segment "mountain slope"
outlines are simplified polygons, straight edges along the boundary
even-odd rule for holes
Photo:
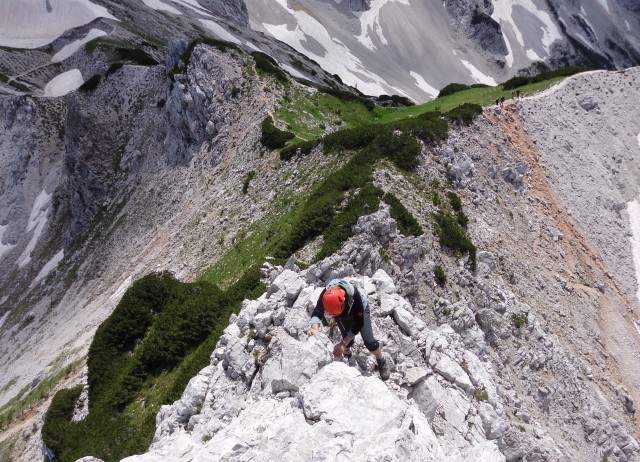
[[[579,75],[545,95],[514,101],[505,108],[489,108],[472,126],[455,129],[441,146],[425,146],[417,172],[409,175],[382,161],[375,172],[376,186],[394,193],[428,231],[417,237],[402,237],[384,211],[360,218],[351,238],[339,252],[301,272],[265,265],[270,289],[257,301],[247,301],[222,338],[207,367],[192,382],[179,402],[160,410],[155,442],[150,453],[129,460],[180,460],[195,456],[237,460],[292,444],[312,461],[345,450],[354,458],[384,454],[401,459],[404,450],[438,459],[443,451],[452,461],[484,456],[489,460],[635,460],[638,450],[635,408],[637,359],[633,353],[638,337],[634,324],[639,303],[627,278],[634,274],[633,268],[610,269],[618,257],[631,261],[630,216],[610,216],[623,231],[604,243],[594,238],[610,224],[585,218],[616,212],[589,204],[590,195],[558,195],[565,182],[550,161],[570,163],[573,175],[592,173],[578,166],[589,158],[589,150],[560,152],[557,147],[616,132],[615,143],[598,151],[607,174],[620,180],[638,170],[637,134],[632,134],[638,102],[621,90],[638,84],[639,68],[617,73],[602,72]],[[370,358],[359,343],[352,369],[331,362],[327,337],[307,340],[308,311],[323,283],[334,276],[350,276],[371,297],[376,331],[398,367],[387,387],[378,382]],[[440,246],[431,217],[438,209],[436,194],[445,202],[452,187],[461,197],[469,223],[469,231],[478,249],[475,271],[466,259]],[[316,394],[316,389],[339,387],[346,383],[345,391],[370,386],[384,401],[369,399],[339,401],[330,393]],[[345,430],[343,405],[355,412],[386,417],[366,420],[371,426]],[[599,191],[633,202],[638,191],[623,188]],[[440,287],[433,276],[436,266],[444,269],[447,281]],[[618,170],[607,160],[622,154],[626,168]],[[544,136],[551,125],[560,126],[554,143]],[[316,438],[327,443],[316,447],[300,443]],[[324,155],[317,151],[303,160],[319,161]],[[579,131],[561,130],[563,120]],[[387,439],[404,441],[392,450]],[[618,255],[610,252],[616,246],[627,249]],[[560,213],[571,204],[571,215]],[[280,428],[276,422],[293,422]]]
[[[345,163],[343,155],[316,151],[286,162],[259,145],[262,120],[297,94],[310,95],[318,90],[295,83],[282,84],[256,67],[257,58],[245,53],[261,47],[293,75],[345,90],[322,69],[285,46],[245,27],[248,16],[241,2],[201,2],[101,2],[118,21],[103,18],[59,34],[49,45],[32,50],[0,49],[1,124],[0,145],[0,394],[2,424],[10,424],[0,443],[0,459],[11,451],[22,460],[40,459],[43,450],[38,429],[45,409],[31,406],[50,397],[55,388],[85,381],[78,359],[84,358],[95,329],[109,316],[132,281],[154,270],[168,269],[182,279],[211,278],[224,285],[273,246],[270,239],[295,222],[287,215],[306,200],[312,187]],[[471,127],[456,129],[440,149],[427,143],[415,177],[399,171],[388,161],[381,161],[375,173],[376,185],[400,198],[426,231],[420,239],[394,240],[391,250],[383,247],[369,270],[384,261],[397,286],[430,328],[450,321],[465,343],[474,343],[483,334],[489,347],[484,358],[502,372],[508,420],[521,423],[537,439],[537,422],[566,456],[592,458],[602,454],[622,459],[633,452],[637,364],[629,346],[636,343],[637,281],[632,242],[637,242],[637,191],[637,69],[617,74],[589,74],[542,98],[521,100],[501,111],[491,109]],[[478,274],[434,238],[435,192],[444,204],[453,186],[463,199],[473,241],[478,247]],[[535,313],[554,343],[541,347],[513,324],[530,320],[524,313]],[[630,62],[633,46],[610,47],[608,65]],[[317,132],[327,133],[346,123],[337,111],[328,122],[308,119]],[[375,26],[375,5],[350,0],[339,8],[360,11]],[[490,25],[475,32],[499,54],[506,50]],[[447,3],[447,14],[467,25],[467,6]],[[320,237],[298,254],[311,263],[323,242]],[[63,97],[40,98],[59,75]],[[633,3],[626,3],[629,41],[634,41]],[[443,290],[433,281],[436,267],[443,269],[448,281]],[[75,92],[71,86],[79,72],[88,84]],[[516,458],[519,446],[514,444],[504,455]],[[582,393],[584,379],[594,386]],[[585,10],[606,7],[600,1]],[[538,41],[533,50],[544,54]]]
[[[622,68],[640,64],[640,25],[637,7],[626,1],[536,2],[524,0],[514,2],[500,1],[469,1],[421,2],[376,0],[351,2],[309,1],[290,2],[274,0],[268,2],[249,2],[247,6],[252,27],[286,43],[317,62],[325,69],[340,76],[343,81],[367,94],[402,94],[421,102],[436,98],[439,90],[451,82],[494,84],[511,78],[519,70],[541,60],[554,65],[585,64],[597,67]]]

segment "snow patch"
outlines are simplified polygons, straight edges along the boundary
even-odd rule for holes
[[[639,147],[640,147],[640,132],[637,137],[637,139]]]
[[[46,263],[34,280],[31,285],[33,285],[47,276],[60,262],[64,257],[64,250],[60,250],[50,261]]]
[[[436,99],[440,91],[435,88],[427,83],[423,76],[414,71],[410,71],[410,75],[416,82],[419,88],[429,95],[433,98]]]
[[[597,0],[598,3],[604,8],[607,13],[610,13],[610,9],[607,0]]]
[[[345,84],[356,87],[362,92],[366,94],[376,95],[388,93],[390,85],[380,77],[368,71],[359,59],[342,43],[338,39],[332,38],[324,26],[316,19],[304,11],[289,8],[286,0],[276,0],[295,19],[296,27],[290,31],[286,24],[262,24],[266,31],[277,39],[285,43],[314,60],[327,72],[340,75]],[[308,36],[312,37],[315,41],[319,43],[325,51],[322,55],[315,54],[304,46]]]
[[[242,41],[218,24],[213,21],[200,19],[199,21],[209,29],[216,34],[216,36],[222,40],[230,42],[238,45],[242,44]]]
[[[16,245],[4,244],[2,242],[4,235],[5,232],[8,227],[8,225],[0,225],[0,259],[1,259],[3,255],[12,249]]]
[[[50,202],[53,194],[47,194],[46,190],[42,190],[34,202],[26,230],[28,232],[35,228],[40,221],[45,220],[46,222],[46,209],[43,208]]]
[[[109,300],[117,300],[119,301],[128,288],[132,285],[132,276],[129,276],[118,288],[109,298]]]
[[[145,5],[157,11],[165,11],[174,14],[179,15],[183,14],[179,10],[159,0],[141,0]]]
[[[472,78],[478,83],[484,84],[492,86],[497,86],[497,82],[491,77],[484,74],[472,64],[466,60],[460,59],[461,62],[471,73]]]
[[[387,45],[389,44],[384,36],[382,28],[380,25],[380,13],[383,7],[388,3],[396,1],[404,5],[410,6],[409,0],[380,0],[371,3],[369,10],[356,13],[359,17],[361,25],[361,34],[355,38],[363,45],[373,51],[376,51],[376,48],[372,41],[370,33],[376,35],[383,45]]]
[[[514,59],[512,46],[506,33],[506,29],[510,29],[513,33],[517,41],[530,60],[538,60],[543,59],[529,47],[527,41],[518,28],[514,16],[514,6],[518,6],[523,8],[534,16],[543,23],[542,31],[543,35],[542,40],[542,44],[548,55],[551,45],[557,40],[562,40],[562,36],[560,31],[550,15],[545,11],[538,9],[533,0],[494,0],[494,11],[491,17],[500,24],[503,32],[503,37],[508,49],[508,54],[506,57],[507,64],[511,67]]]
[[[83,39],[77,40],[64,46],[61,50],[52,57],[51,61],[55,63],[56,62],[60,62],[66,59],[71,56],[86,43],[87,43],[97,38],[108,35],[107,33],[99,29],[91,29],[87,35]]]
[[[212,17],[206,9],[195,0],[173,0],[173,2],[184,6],[202,15]]]
[[[84,82],[81,72],[77,69],[73,69],[57,76],[47,83],[44,90],[44,97],[58,97],[63,96],[75,90],[83,84]]]
[[[638,289],[636,294],[639,301],[640,301],[640,197],[634,201],[628,203],[627,206],[630,222],[630,228],[632,233],[631,240],[634,264],[636,271],[636,278]]]
[[[21,48],[32,49],[44,46],[54,41],[66,31],[87,24],[100,17],[116,20],[106,9],[87,0],[2,0],[0,4],[0,45],[12,48]]]
[[[0,319],[0,328],[3,326],[10,313],[11,312],[6,312]],[[0,305],[6,301],[6,296],[1,302],[0,300]]]
[[[26,230],[27,233],[33,231],[32,238],[22,254],[17,261],[18,267],[23,267],[31,261],[31,253],[34,249],[41,234],[47,222],[47,214],[48,208],[46,207],[51,200],[52,194],[47,194],[44,189],[37,197],[32,208]]]
[[[297,78],[307,79],[309,77],[307,77],[298,71],[298,70],[287,64],[280,64],[279,62],[279,66],[292,76],[292,77]]]

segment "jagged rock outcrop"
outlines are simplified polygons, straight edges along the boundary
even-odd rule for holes
[[[394,275],[400,267],[419,266],[419,260],[402,263],[402,240],[385,210],[360,218],[355,229],[388,230],[382,233],[360,232],[337,254],[301,272],[267,265],[262,268],[270,280],[267,292],[255,301],[245,301],[241,312],[232,318],[211,358],[211,364],[192,380],[179,402],[163,407],[157,417],[157,431],[149,453],[124,459],[130,462],[178,460],[205,457],[226,461],[278,457],[284,460],[334,460],[338,453],[347,454],[350,461],[389,456],[390,460],[480,460],[495,461],[538,460],[543,461],[584,460],[589,451],[600,451],[612,460],[633,461],[640,448],[593,386],[582,384],[582,373],[556,339],[543,329],[533,311],[514,294],[497,288],[491,274],[496,266],[495,256],[489,252],[478,253],[481,279],[473,291],[476,299],[453,302],[441,298],[433,309],[436,316],[446,322],[431,328],[423,313],[398,293],[398,286],[390,274],[370,263],[359,273],[356,265],[382,245],[394,251],[394,263],[380,261]],[[332,359],[331,347],[340,338],[329,331],[307,338],[309,317],[324,282],[336,276],[347,276],[369,297],[375,334],[394,363],[391,379],[385,384],[378,379],[372,358],[358,340],[350,361]],[[547,414],[559,412],[566,423],[580,427],[589,449],[569,450],[532,404]],[[557,383],[546,385],[535,378],[541,373],[553,375]],[[501,364],[518,369],[517,387],[507,370],[497,369]],[[521,347],[510,348],[511,338]]]
[[[162,408],[158,416],[158,428],[149,454],[124,459],[128,461],[189,460],[193,457],[206,457],[221,460],[242,460],[249,458],[296,460],[333,460],[339,454],[353,460],[387,457],[396,460],[507,460],[498,448],[507,444],[499,440],[510,430],[490,369],[471,352],[463,349],[459,336],[445,325],[435,331],[426,328],[409,304],[398,296],[388,275],[380,269],[372,278],[360,277],[352,279],[370,298],[376,334],[386,339],[384,348],[395,360],[396,367],[388,386],[377,377],[372,358],[360,344],[355,349],[356,353],[349,363],[333,360],[331,352],[333,342],[328,331],[308,338],[309,315],[321,289],[304,283],[305,274],[280,269],[268,292],[255,301],[246,301],[238,316],[233,316],[212,356],[212,363],[191,381],[180,401]],[[396,327],[385,307],[390,297],[397,300],[387,309],[402,320]]]
[[[447,0],[444,3],[446,9],[455,25],[481,49],[488,51],[496,55],[507,55],[509,51],[505,42],[500,24],[491,17],[495,7],[491,1],[478,1],[472,2],[461,0]]]

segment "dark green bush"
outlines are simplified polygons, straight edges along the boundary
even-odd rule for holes
[[[490,86],[488,85],[479,83],[475,84],[468,85],[457,83],[451,83],[440,90],[438,98],[456,93],[465,90],[472,88],[485,88]]]
[[[445,210],[440,209],[437,213],[431,214],[434,220],[435,232],[441,244],[455,251],[463,253],[469,252],[471,264],[474,269],[476,264],[476,248],[466,233],[465,229],[461,226],[457,219]]]
[[[155,316],[163,311],[166,307],[177,295],[179,282],[168,272],[162,273],[153,273],[135,282],[125,294],[111,316],[104,321],[97,330],[89,350],[87,360],[90,403],[98,402],[98,396],[102,393],[103,387],[107,387],[110,381],[127,367],[129,355],[137,344],[143,339]]]
[[[532,77],[524,77],[520,76],[511,78],[502,84],[504,90],[514,89],[525,85],[551,79],[553,78],[570,76],[582,72],[592,70],[592,68],[584,66],[570,66],[552,70],[544,71]]]
[[[438,265],[434,267],[434,277],[437,284],[442,287],[446,284],[447,278],[445,273],[443,269],[440,265]]]
[[[403,132],[407,132],[427,143],[438,143],[444,140],[448,137],[448,125],[439,112],[435,111],[422,114],[414,118],[410,118],[388,124],[394,130],[399,130]]]
[[[468,225],[469,220],[465,213],[461,210],[460,211],[456,213],[456,220],[460,226],[461,226],[466,229]]]
[[[289,82],[286,73],[280,68],[275,60],[268,55],[264,53],[257,51],[250,53],[255,62],[256,68],[264,73],[272,76],[278,81],[284,83]]]
[[[520,311],[522,312],[512,314],[511,316],[511,320],[515,327],[518,328],[528,325],[528,312],[524,311]]]
[[[413,106],[416,104],[411,100],[405,96],[395,95],[381,95],[377,97],[377,102],[381,105],[391,107],[408,107]]]
[[[354,101],[359,102],[364,105],[366,109],[370,111],[375,108],[375,103],[370,99],[365,97],[360,94],[350,91],[341,89],[331,86],[315,86],[320,92],[331,95],[340,99],[344,101]]]
[[[440,195],[437,191],[433,191],[431,196],[433,205],[439,208],[442,203],[442,201]]]
[[[447,195],[451,204],[452,209],[456,212],[458,212],[462,210],[462,202],[460,198],[455,192],[449,191]]]
[[[531,77],[516,76],[508,80],[502,84],[503,89],[506,90],[513,89],[532,83]]]
[[[465,103],[460,105],[444,114],[445,118],[452,121],[457,121],[465,125],[471,124],[476,116],[482,114],[483,110],[481,106],[477,104],[471,103]]]
[[[116,47],[115,50],[118,55],[120,60],[132,62],[132,63],[147,66],[160,64],[156,60],[149,55],[143,50],[139,48],[132,48]]]
[[[310,141],[306,141],[282,148],[280,152],[280,158],[283,160],[290,160],[297,152],[299,148],[301,153],[305,155],[311,153],[312,150],[320,144],[320,140],[312,140]]]
[[[343,246],[345,241],[352,235],[352,227],[357,223],[358,217],[362,215],[365,203],[369,205],[369,211],[374,212],[378,210],[380,198],[384,192],[370,183],[367,183],[355,194],[351,197],[346,206],[337,213],[323,232],[324,242],[316,258],[319,260],[330,256]]]
[[[262,123],[262,128],[261,143],[266,147],[273,150],[284,147],[287,141],[295,137],[293,133],[287,131],[283,131],[277,128],[274,124],[271,116],[267,116]]]
[[[419,164],[418,157],[421,151],[420,146],[413,135],[406,132],[399,134],[386,130],[382,130],[375,139],[372,148],[379,157],[385,157],[389,159],[399,168],[403,170],[410,171],[416,168]]]
[[[239,310],[242,299],[263,291],[266,287],[260,281],[260,268],[256,265],[245,272],[239,280],[223,293],[217,287],[205,282],[181,283],[167,273],[151,274],[134,283],[125,294],[113,313],[98,329],[89,350],[88,362],[89,376],[90,414],[79,423],[69,421],[79,389],[59,391],[54,397],[52,408],[45,418],[43,433],[45,444],[54,449],[57,462],[74,461],[86,455],[93,455],[109,462],[146,450],[151,442],[155,429],[155,417],[160,405],[173,402],[180,396],[190,378],[209,363],[209,356],[226,325],[231,313]],[[165,382],[165,388],[153,392],[155,403],[145,403],[141,426],[139,416],[135,426],[127,407],[138,400],[141,391],[152,386],[159,375],[174,369],[177,371],[170,382]]]
[[[256,172],[252,170],[253,171],[248,172],[245,177],[243,182],[243,186],[242,191],[244,195],[248,192],[248,188],[251,181],[255,176]]]
[[[446,96],[468,89],[469,87],[468,85],[457,83],[451,83],[441,89],[438,95],[438,98]]]
[[[424,233],[420,225],[413,215],[409,212],[396,196],[389,192],[383,196],[383,201],[390,205],[391,208],[390,213],[391,217],[396,220],[399,231],[406,236],[418,236]]]
[[[123,67],[124,63],[120,62],[115,62],[110,65],[105,74],[105,78],[109,76],[110,74],[114,73],[118,70]]]
[[[85,92],[89,92],[94,90],[99,84],[101,80],[101,76],[97,74],[96,74],[84,82],[78,89],[80,91]]]
[[[350,128],[334,132],[324,137],[323,140],[325,150],[329,151],[342,149],[347,150],[355,150],[367,147],[374,139],[377,135],[381,127],[367,126]]]
[[[82,392],[83,386],[79,385],[71,389],[64,389],[56,393],[45,415],[44,423],[42,429],[42,436],[43,440],[49,449],[57,456],[63,453],[65,446],[65,436],[68,432],[70,421],[73,415],[76,401]]]

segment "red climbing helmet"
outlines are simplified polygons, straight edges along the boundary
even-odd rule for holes
[[[322,299],[322,303],[324,308],[327,313],[333,316],[337,316],[343,311],[345,304],[345,292],[339,287],[327,289],[324,293]]]

